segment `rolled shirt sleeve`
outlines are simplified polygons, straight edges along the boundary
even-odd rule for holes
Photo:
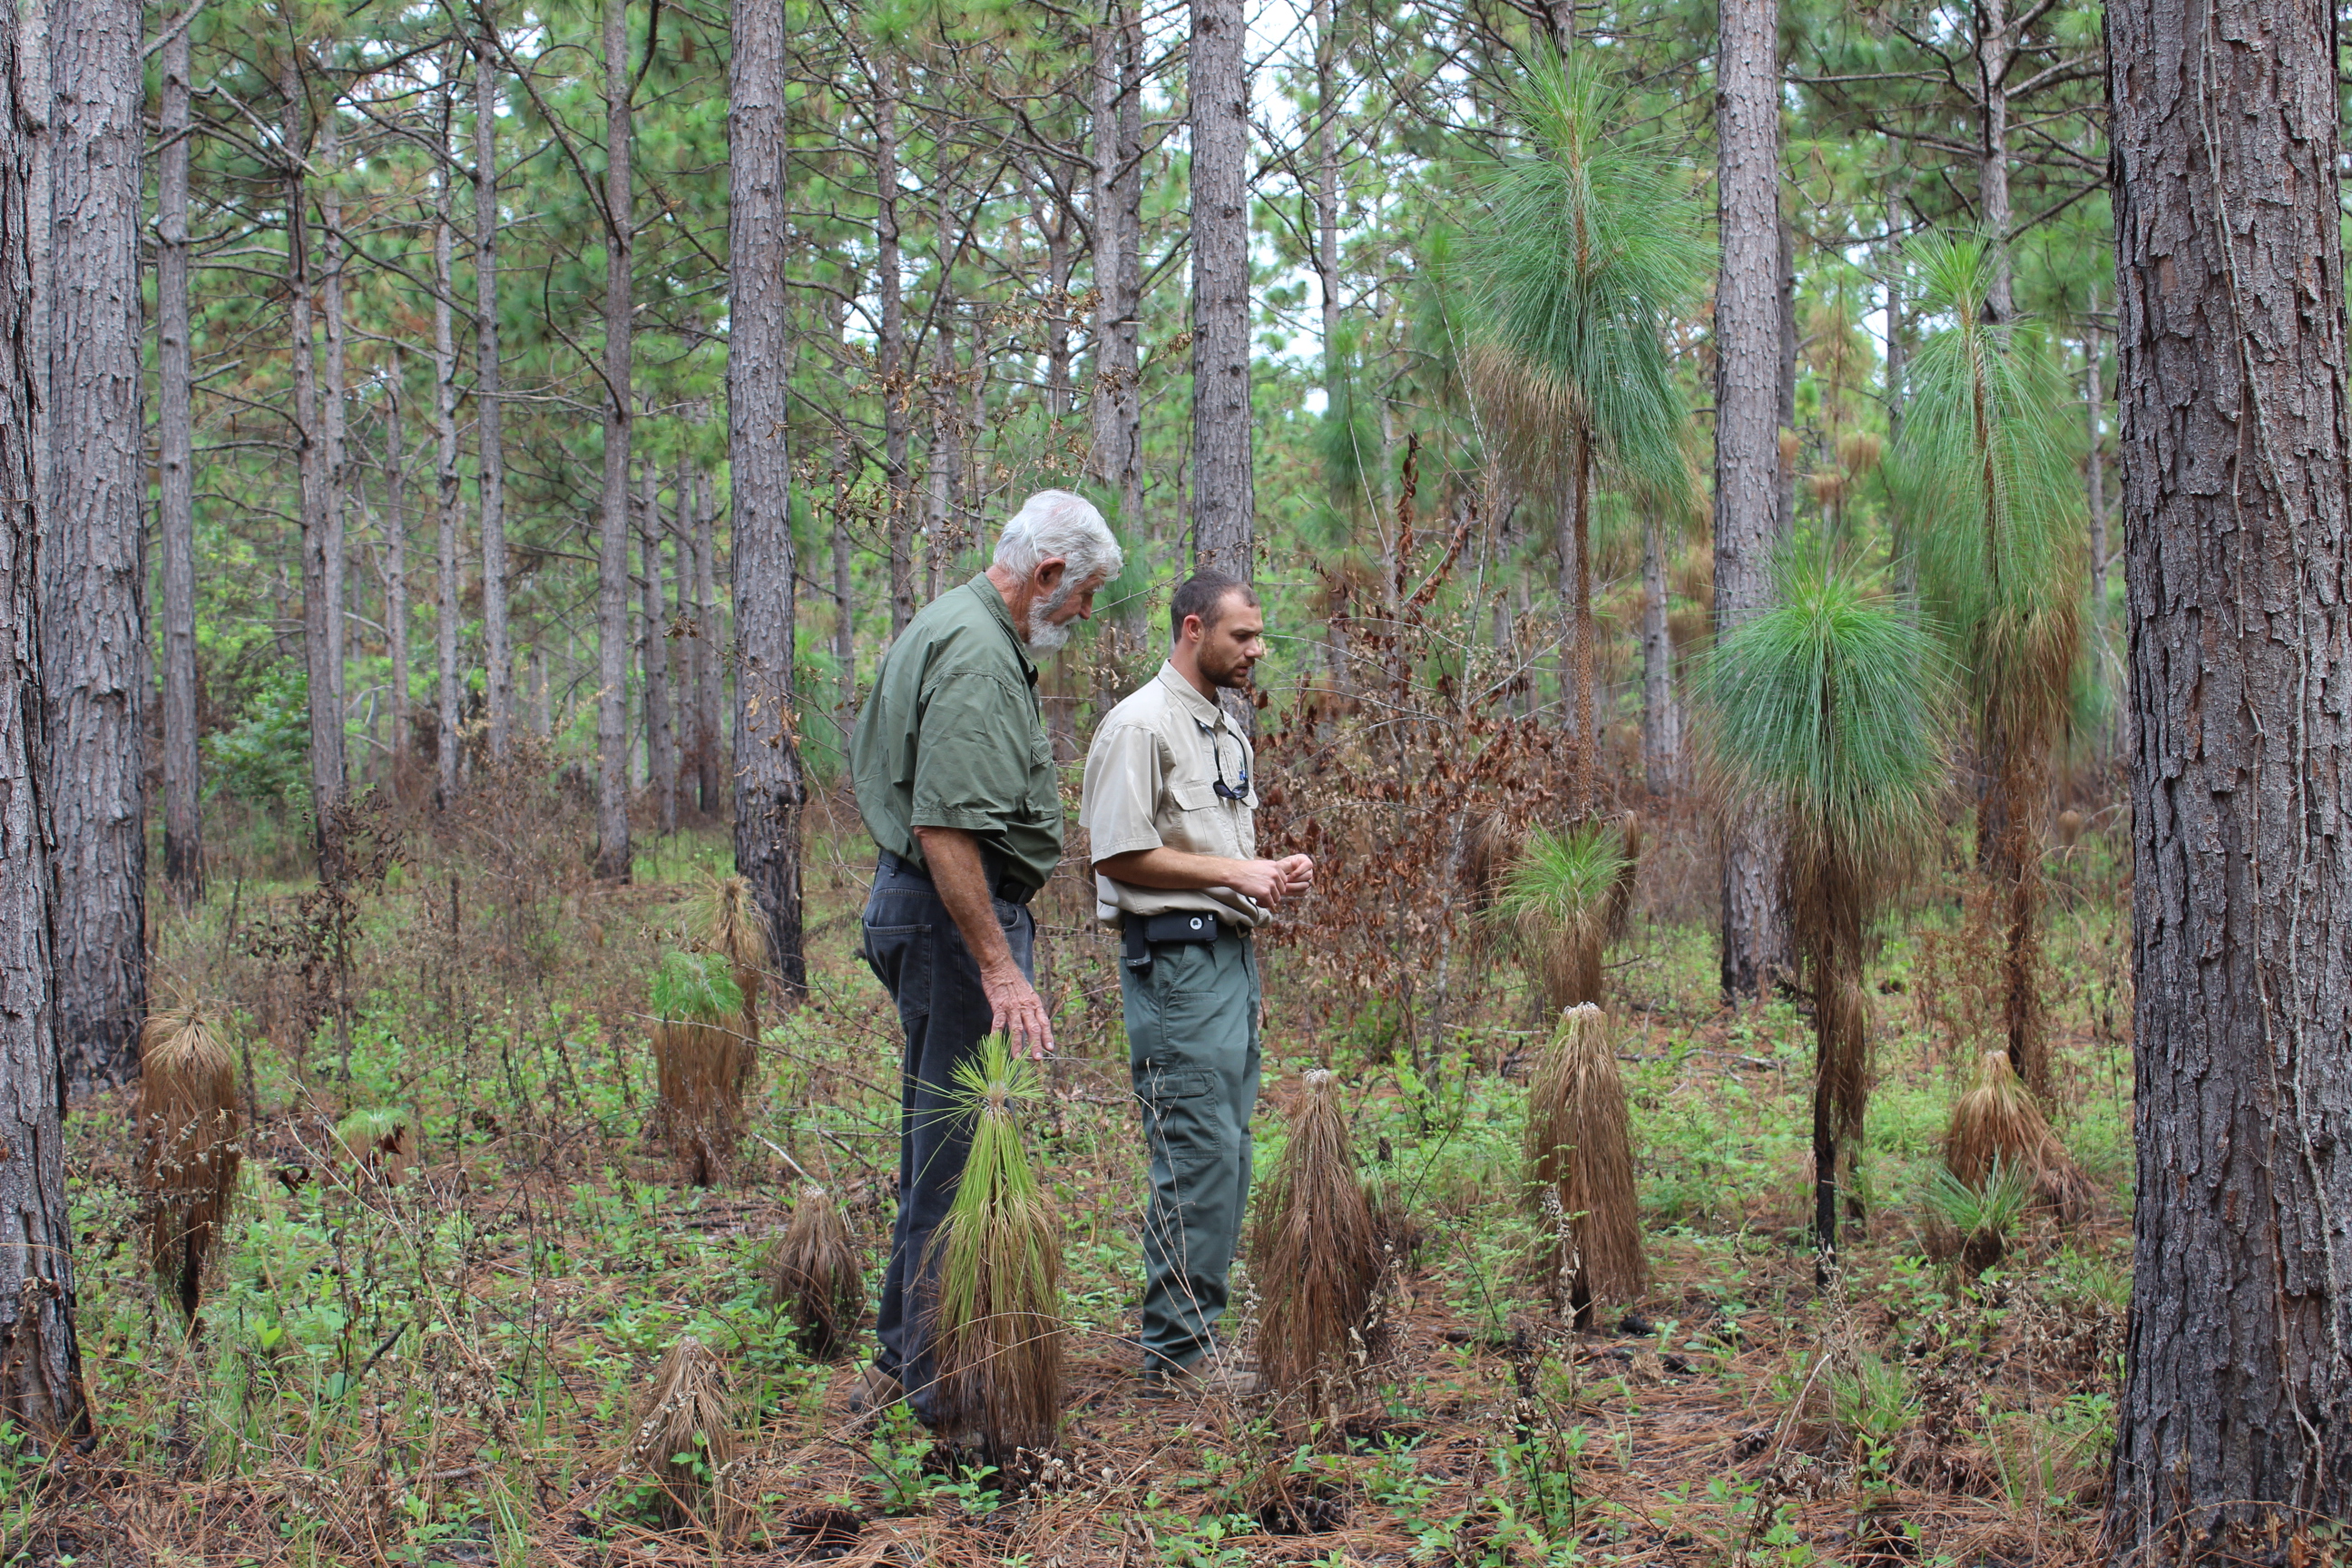
[[[1096,863],[1119,855],[1163,847],[1164,840],[1155,819],[1157,803],[1166,771],[1157,735],[1142,725],[1113,722],[1099,730],[1089,750],[1084,775],[1081,820],[1089,836],[1089,856]]]

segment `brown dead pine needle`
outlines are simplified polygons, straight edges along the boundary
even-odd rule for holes
[[[173,1281],[182,1312],[194,1323],[205,1261],[226,1216],[240,1161],[234,1062],[229,1052],[197,1009],[189,1006],[151,1016],[142,1029],[141,1085],[137,1119],[142,1142],[142,1187],[152,1208],[152,1254],[154,1269]]]
[[[1607,1014],[1597,1005],[1586,1004],[1566,1009],[1530,1080],[1526,1142],[1527,1175],[1531,1194],[1552,1191],[1572,1237],[1555,1241],[1546,1275],[1561,1279],[1566,1294],[1561,1309],[1574,1312],[1578,1327],[1590,1327],[1599,1302],[1628,1303],[1639,1299],[1647,1286],[1647,1266],[1631,1153],[1630,1117]]]
[[[1378,1336],[1367,1337],[1388,1256],[1358,1171],[1349,1127],[1330,1073],[1318,1069],[1307,1073],[1305,1092],[1290,1117],[1290,1136],[1282,1161],[1265,1187],[1252,1232],[1251,1268],[1261,1295],[1256,1342],[1261,1373],[1276,1396],[1327,1406],[1339,1384],[1352,1381],[1375,1349]]]

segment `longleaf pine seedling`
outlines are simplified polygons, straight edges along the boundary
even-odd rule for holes
[[[1328,1412],[1340,1388],[1352,1384],[1384,1345],[1373,1316],[1389,1255],[1359,1170],[1348,1118],[1329,1071],[1317,1068],[1306,1074],[1305,1089],[1289,1118],[1289,1138],[1282,1158],[1260,1195],[1251,1238],[1251,1271],[1261,1296],[1255,1341],[1261,1374],[1276,1396],[1312,1415]]]
[[[1536,827],[1499,877],[1499,891],[1490,906],[1490,920],[1524,965],[1553,1011],[1601,1001],[1606,948],[1622,934],[1629,914],[1639,851],[1639,827],[1631,817],[1617,825],[1590,818],[1562,831]]]
[[[758,1067],[757,1044],[761,1034],[759,1005],[763,987],[763,975],[771,965],[770,946],[762,916],[747,879],[737,875],[709,879],[704,892],[701,941],[706,950],[724,956],[741,999],[732,1025],[742,1042],[738,1053],[739,1095],[749,1092]]]
[[[2091,1205],[2092,1185],[2065,1151],[2005,1051],[1990,1051],[1982,1056],[1973,1086],[1956,1103],[1944,1145],[1946,1168],[1956,1181],[1975,1191],[1985,1191],[1995,1172],[2005,1168],[2027,1182],[2032,1198],[2069,1225],[2084,1217]]]
[[[814,1359],[830,1360],[845,1352],[862,1320],[866,1303],[863,1266],[847,1222],[825,1189],[813,1183],[805,1184],[787,1228],[770,1247],[761,1268],[769,1307],[791,1314],[801,1350]]]
[[[1034,1066],[1013,1055],[1004,1035],[986,1039],[977,1059],[959,1063],[953,1077],[957,1114],[971,1120],[971,1142],[949,1215],[933,1242],[936,1282],[932,1341],[936,1368],[937,1429],[1008,1478],[1023,1473],[1024,1454],[1043,1456],[1054,1444],[1064,1402],[1065,1326],[1061,1312],[1062,1237],[1021,1138],[1020,1109],[1043,1094]]]
[[[1545,1212],[1557,1214],[1545,1277],[1558,1282],[1560,1311],[1580,1328],[1591,1328],[1601,1303],[1630,1304],[1646,1290],[1648,1273],[1631,1150],[1630,1114],[1607,1013],[1589,1002],[1566,1009],[1530,1079],[1526,1138],[1527,1179],[1531,1194],[1554,1194]]]
[[[739,1027],[744,1002],[726,954],[672,952],[666,955],[652,982],[651,1006],[656,1020],[651,1036],[657,1083],[657,1113],[691,1184],[706,1187],[715,1184],[733,1152],[742,1093],[749,1076],[740,1060],[750,1048]]]
[[[231,1055],[200,1010],[192,1006],[150,1016],[142,1029],[138,1126],[141,1139],[142,1186],[152,1207],[151,1250],[154,1271],[174,1289],[181,1312],[194,1324],[207,1258],[227,1214],[240,1162],[236,1075]]]
[[[656,1366],[630,1451],[630,1459],[661,1488],[669,1510],[678,1517],[696,1520],[724,1536],[732,1521],[726,1494],[726,1471],[736,1456],[737,1442],[729,1408],[725,1369],[715,1354],[690,1334],[677,1341]]]

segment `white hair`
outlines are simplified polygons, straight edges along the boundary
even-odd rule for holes
[[[994,563],[1026,579],[1043,562],[1059,558],[1066,563],[1066,587],[1109,581],[1123,570],[1123,552],[1097,508],[1079,495],[1058,489],[1046,489],[1031,496],[1005,525],[995,548]]]

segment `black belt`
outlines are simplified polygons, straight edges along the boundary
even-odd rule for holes
[[[1149,916],[1128,914],[1124,919],[1122,931],[1122,960],[1128,967],[1139,970],[1149,968],[1152,963],[1151,947],[1156,944],[1213,944],[1229,933],[1225,925],[1217,916],[1203,911],[1181,910]]]
[[[993,856],[982,851],[982,868],[992,896],[1017,905],[1026,905],[1039,889],[1017,879]],[[887,850],[880,850],[878,858],[879,869],[931,883],[932,879],[925,868]]]

